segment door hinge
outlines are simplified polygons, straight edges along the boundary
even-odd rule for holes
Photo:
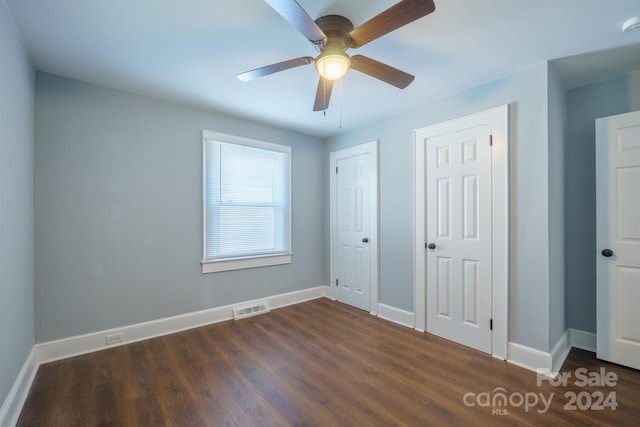
[[[338,279],[336,279],[335,284],[335,286],[338,286]]]
[[[491,133],[489,137],[490,146],[494,145],[493,144],[493,136]]]
[[[493,330],[493,319],[490,319],[490,330]]]
[[[335,173],[338,174],[338,168],[336,165]]]

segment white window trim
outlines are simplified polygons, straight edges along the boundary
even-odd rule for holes
[[[289,248],[291,248],[291,224],[292,220],[291,215],[291,147],[283,145],[245,138],[208,130],[203,130],[202,149],[202,191],[203,211],[202,258],[201,263],[202,269],[202,273],[209,273],[287,264],[291,263],[292,256],[292,252],[279,252],[275,254],[267,254],[211,260],[206,258],[207,209],[206,202],[206,179],[205,175],[206,167],[206,142],[209,140],[215,140],[229,143],[233,143],[255,148],[263,149],[285,153],[289,155],[289,202],[290,206],[289,231]]]
[[[210,273],[235,270],[271,266],[286,264],[290,264],[291,262],[292,254],[285,254],[287,255],[264,256],[260,256],[249,258],[238,258],[230,260],[201,261],[202,265],[202,273]]]

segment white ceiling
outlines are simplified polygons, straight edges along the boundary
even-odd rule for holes
[[[318,77],[312,65],[296,68],[249,82],[242,82],[235,77],[238,72],[301,56],[315,56],[315,48],[263,0],[5,0],[36,69],[96,84],[222,112],[271,124],[315,136],[326,137],[373,122],[515,72],[546,60],[573,57],[558,62],[558,70],[568,89],[640,68],[640,31],[624,33],[620,29],[625,20],[640,14],[640,0],[435,0],[436,12],[349,53],[364,54],[415,75],[415,81],[403,91],[352,70],[334,90],[327,114],[312,111]],[[394,4],[396,0],[297,0],[313,18],[328,14],[347,16],[356,26]]]

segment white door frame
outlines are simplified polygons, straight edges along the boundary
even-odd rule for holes
[[[335,284],[337,279],[337,235],[336,222],[337,194],[336,187],[337,183],[336,170],[338,160],[370,152],[371,157],[370,178],[370,234],[369,238],[370,260],[370,277],[371,281],[370,298],[370,314],[377,314],[378,308],[378,262],[379,258],[378,243],[378,168],[378,140],[330,153],[330,167],[329,171],[330,179],[330,298],[337,300],[337,292]]]
[[[629,313],[619,307],[620,300],[634,300],[633,296],[624,298],[623,284],[620,272],[637,267],[637,252],[631,239],[627,240],[620,218],[622,207],[619,203],[623,200],[625,183],[621,178],[620,172],[631,166],[636,167],[637,146],[625,146],[623,132],[637,129],[640,110],[617,115],[596,119],[596,142],[595,146],[596,170],[596,309],[596,350],[597,358],[636,369],[640,368],[638,360],[638,342],[624,333],[629,326]],[[604,249],[613,250],[613,256],[609,258],[602,255]]]
[[[492,315],[493,322],[492,339],[492,356],[502,359],[507,359],[508,324],[509,230],[509,105],[504,105],[489,110],[419,129],[414,130],[414,301],[415,329],[423,332],[427,331],[426,300],[426,200],[425,196],[426,184],[426,150],[423,141],[428,138],[459,130],[461,122],[468,128],[490,124],[492,129],[492,151],[491,155],[492,169]]]

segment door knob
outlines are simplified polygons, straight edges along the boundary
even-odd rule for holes
[[[427,246],[428,249],[433,250],[437,247],[436,246],[435,243],[429,243]]]
[[[600,253],[605,257],[609,257],[613,256],[614,253],[613,252],[611,249],[605,249]]]
[[[368,243],[369,239],[366,237],[365,236],[362,240],[363,243]]]

